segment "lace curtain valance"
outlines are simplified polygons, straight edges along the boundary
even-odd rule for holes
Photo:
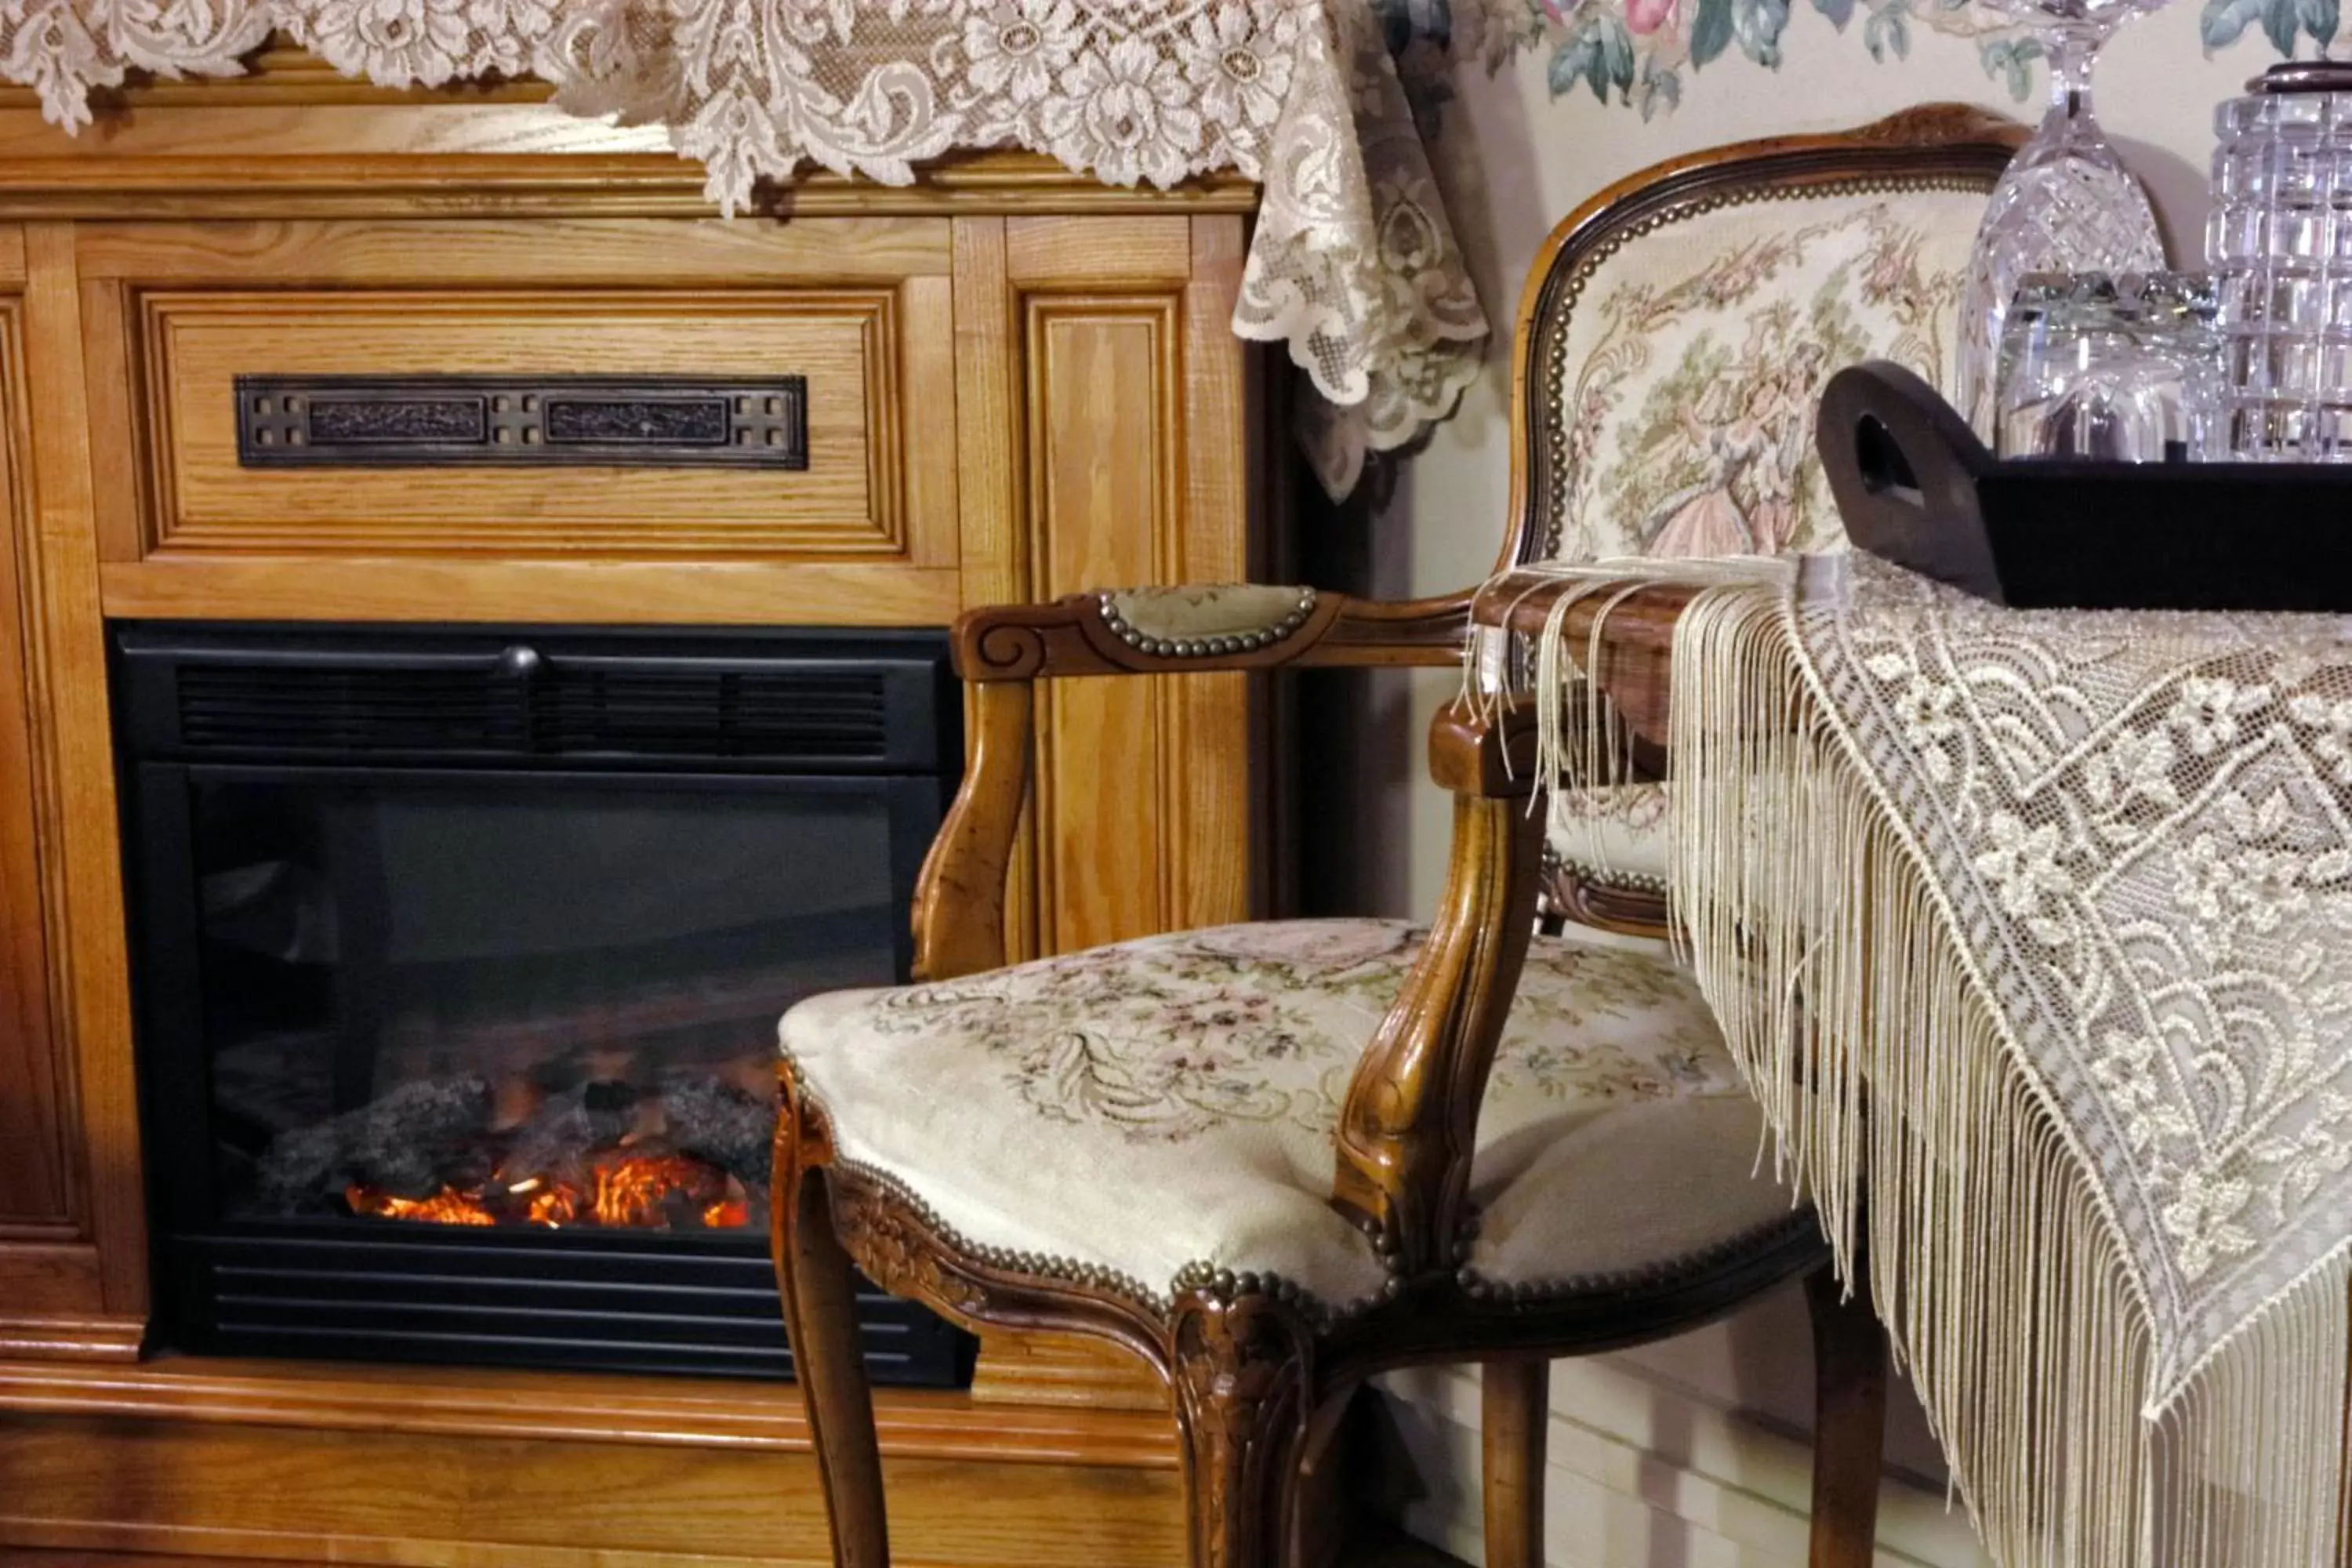
[[[730,213],[748,205],[760,181],[787,179],[804,162],[894,184],[911,182],[914,163],[960,149],[1022,146],[1112,184],[1168,184],[1228,170],[1262,184],[1265,195],[1234,324],[1244,338],[1285,342],[1326,405],[1307,413],[1311,452],[1334,491],[1351,488],[1366,450],[1397,447],[1445,414],[1476,372],[1489,328],[1442,205],[1420,136],[1370,9],[1360,0],[14,0],[0,10],[0,79],[34,87],[48,116],[70,131],[89,121],[89,93],[135,70],[170,76],[238,74],[242,58],[278,29],[344,72],[398,88],[491,75],[544,78],[566,111],[667,127],[679,153],[707,165],[710,197]]]

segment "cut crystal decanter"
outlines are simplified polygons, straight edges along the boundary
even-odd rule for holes
[[[2007,309],[2021,279],[2032,274],[2099,271],[2117,274],[2158,270],[2165,266],[2163,244],[2148,198],[2105,139],[2092,115],[2091,79],[2097,52],[2127,16],[2155,8],[2162,0],[1987,0],[1988,4],[2033,26],[2050,66],[2051,107],[2032,138],[2021,149],[1993,193],[1975,242],[1960,331],[1956,401],[1982,436],[1992,436],[1995,370]]]

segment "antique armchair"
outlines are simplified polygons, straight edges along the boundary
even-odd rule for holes
[[[812,999],[785,1018],[774,1216],[778,1270],[841,1564],[876,1568],[888,1561],[879,1453],[851,1314],[852,1268],[974,1329],[1063,1330],[1123,1344],[1167,1379],[1180,1427],[1195,1568],[1260,1568],[1318,1561],[1300,1483],[1366,1377],[1412,1363],[1485,1364],[1489,1568],[1540,1563],[1547,1361],[1677,1334],[1801,1276],[1814,1312],[1819,1400],[1812,1549],[1814,1568],[1859,1568],[1871,1561],[1885,1389],[1884,1345],[1865,1305],[1843,1299],[1811,1215],[1752,1171],[1759,1128],[1693,984],[1669,960],[1593,938],[1569,914],[1655,936],[1667,929],[1661,889],[1614,853],[1580,856],[1580,824],[1550,849],[1534,792],[1532,710],[1505,692],[1442,713],[1429,739],[1433,778],[1456,796],[1449,885],[1426,933],[1391,921],[1256,922],[1005,966],[1004,890],[1025,783],[1034,682],[1052,678],[1457,662],[1471,631],[1473,595],[1387,605],[1285,587],[1116,591],[966,615],[954,632],[956,668],[973,687],[971,767],[922,874],[916,915],[918,984]],[[1893,209],[1925,204],[1940,269],[1976,221],[1949,193],[1986,191],[2008,150],[1981,120],[1952,109],[1840,136],[1751,144],[1662,166],[1608,193],[1563,225],[1531,280],[1517,349],[1516,504],[1504,569],[1603,541],[1596,507],[1646,497],[1660,480],[1596,489],[1578,476],[1607,458],[1563,396],[1610,405],[1569,360],[1592,281],[1665,225],[1756,215],[1727,242],[1759,257],[1773,331],[1790,277],[1812,279],[1808,306],[1922,283],[1872,244]],[[1746,527],[1801,540],[1813,499],[1801,472],[1755,483],[1771,405],[1759,392],[1733,440],[1706,439],[1724,499],[1649,497],[1679,542]],[[1891,345],[1832,318],[1836,359]],[[1661,289],[1699,258],[1686,247],[1647,267]]]

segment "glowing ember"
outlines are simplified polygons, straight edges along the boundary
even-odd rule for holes
[[[530,1197],[527,1214],[528,1223],[556,1229],[574,1221],[578,1214],[578,1195],[575,1190],[565,1184],[559,1184]],[[534,1188],[543,1184],[535,1178],[529,1185]],[[509,1190],[520,1193],[526,1189],[519,1187]]]
[[[668,1228],[664,1201],[673,1193],[693,1201],[698,1209],[723,1190],[723,1177],[710,1166],[679,1156],[632,1156],[596,1168],[593,1210],[598,1224],[607,1226]]]
[[[402,1198],[356,1184],[345,1189],[345,1200],[354,1215],[436,1224],[484,1226],[508,1223],[557,1228],[580,1223],[609,1228],[740,1228],[751,1223],[750,1203],[741,1184],[709,1164],[684,1155],[614,1149],[594,1158],[586,1174],[586,1185],[540,1174],[510,1182],[499,1178],[484,1188],[446,1188],[426,1199]]]
[[[378,1193],[355,1184],[346,1190],[346,1198],[355,1214],[440,1224],[476,1226],[493,1226],[498,1221],[473,1198],[447,1188],[427,1199],[412,1200]]]

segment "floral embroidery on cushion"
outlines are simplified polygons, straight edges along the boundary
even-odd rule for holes
[[[1417,950],[1424,933],[1415,929],[1383,921],[1333,920],[1260,922],[1195,932],[1195,943],[1202,951],[1240,959],[1273,962],[1293,966],[1346,967],[1395,957]]]
[[[1426,931],[1387,921],[1334,921],[1250,924],[1151,939],[1073,954],[961,981],[875,994],[867,1017],[878,1036],[947,1039],[992,1058],[1010,1089],[1043,1120],[1112,1125],[1132,1141],[1181,1145],[1231,1123],[1285,1124],[1328,1136],[1358,1060],[1422,948]],[[1489,1092],[1532,1093],[1552,1101],[1653,1100],[1688,1093],[1738,1093],[1735,1077],[1684,976],[1639,954],[1540,939],[1532,950]]]
[[[1531,1089],[1549,1100],[1662,1100],[1692,1096],[1717,1096],[1743,1092],[1728,1062],[1717,1053],[1700,1048],[1664,1048],[1645,1061],[1611,1045],[1586,1046],[1548,1041],[1497,1061],[1490,1084],[1506,1090]]]

